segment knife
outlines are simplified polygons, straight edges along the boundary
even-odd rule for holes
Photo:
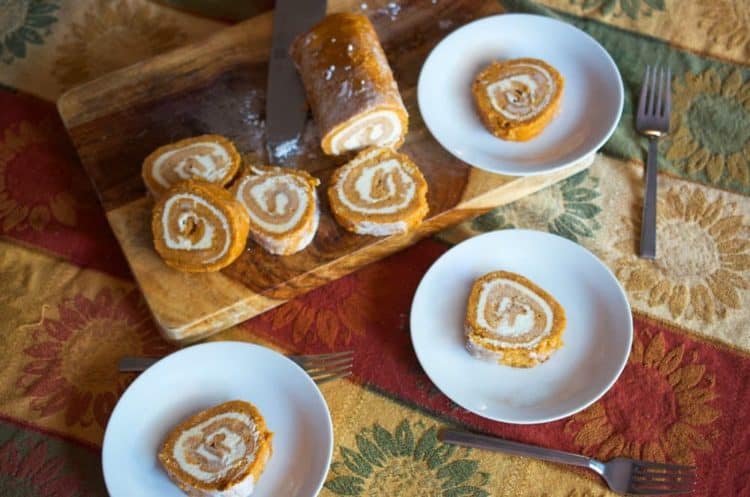
[[[276,0],[273,18],[273,30],[266,98],[266,148],[269,160],[273,164],[280,162],[297,151],[297,143],[301,136],[307,117],[307,106],[305,92],[300,78],[289,53],[289,49],[293,40],[300,34],[308,30],[325,16],[326,8],[326,0]]]

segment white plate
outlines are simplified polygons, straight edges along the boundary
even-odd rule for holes
[[[624,98],[623,86],[619,72],[611,57],[597,41],[573,26],[547,17],[523,14],[504,14],[478,20],[464,26],[449,35],[436,46],[426,60],[420,74],[418,86],[418,100],[420,111],[428,128],[440,144],[458,158],[474,166],[496,173],[525,176],[549,172],[569,165],[600,148],[612,134],[621,116]],[[566,80],[559,115],[535,138],[526,142],[505,141],[493,136],[482,124],[475,110],[470,88],[477,72],[493,60],[504,60],[523,57],[540,58],[555,67]]]
[[[333,435],[331,419],[326,403],[317,387],[305,372],[286,357],[263,347],[241,342],[214,342],[189,347],[168,356],[142,373],[124,393],[113,412],[106,429],[103,447],[103,472],[110,497],[185,497],[184,493],[169,480],[157,459],[157,454],[167,434],[177,423],[198,411],[226,401],[238,399],[252,402],[266,419],[269,430],[274,432],[273,453],[253,493],[253,497],[292,495],[304,497],[317,495],[324,481],[331,460]]]
[[[510,423],[527,424],[553,421],[580,411],[601,397],[619,377],[628,359],[633,335],[630,307],[623,289],[607,267],[581,246],[556,235],[526,230],[504,230],[484,234],[464,241],[443,254],[425,274],[416,292],[411,309],[411,338],[420,364],[436,386],[457,404],[483,417]],[[565,309],[568,323],[563,336],[564,345],[545,362],[533,368],[514,368],[473,358],[464,347],[463,325],[468,298],[473,280],[494,270],[507,270],[526,276],[555,297]]]

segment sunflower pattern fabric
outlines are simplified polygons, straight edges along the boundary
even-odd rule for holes
[[[596,497],[613,495],[598,480],[557,465],[446,446],[436,438],[441,426],[460,426],[517,440],[607,459],[622,456],[698,465],[699,483],[694,496],[750,495],[750,196],[750,6],[746,0],[503,0],[503,9],[558,17],[588,32],[611,53],[627,85],[624,117],[614,135],[588,169],[542,191],[472,219],[408,249],[211,338],[252,341],[286,352],[313,353],[353,348],[358,356],[353,378],[321,387],[331,410],[336,435],[333,461],[321,496],[445,496]],[[116,372],[114,366],[122,355],[165,355],[174,349],[156,330],[55,110],[54,101],[63,91],[107,72],[204,37],[228,25],[227,20],[258,14],[272,2],[257,0],[238,10],[230,0],[80,0],[0,0],[0,433],[0,495],[105,497],[99,460],[103,432],[114,405],[135,376]],[[635,338],[629,363],[611,391],[587,409],[564,420],[530,427],[490,422],[458,407],[436,390],[409,351],[408,306],[424,271],[452,244],[485,231],[517,227],[553,232],[583,245],[604,261],[626,289],[634,314]],[[647,262],[636,257],[643,182],[644,142],[633,131],[634,104],[645,64],[666,64],[672,69],[673,115],[670,135],[661,143],[658,222],[659,259]],[[387,1],[352,2],[382,22],[397,22],[399,14],[426,2],[402,0],[394,10]],[[435,22],[435,29],[454,29]]]

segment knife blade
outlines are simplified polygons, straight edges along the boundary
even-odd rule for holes
[[[289,53],[290,44],[300,34],[306,31],[323,18],[326,10],[326,0],[276,0],[273,18],[273,30],[266,98],[266,148],[270,163],[275,164],[297,151],[297,143],[301,136],[307,118],[307,105],[305,92],[300,78]]]

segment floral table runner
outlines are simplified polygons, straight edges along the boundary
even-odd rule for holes
[[[750,3],[744,0],[689,1],[685,0],[505,0],[504,9],[558,17],[585,30],[606,47],[617,63],[627,88],[622,124],[589,169],[541,192],[494,210],[210,339],[252,341],[286,352],[320,352],[354,348],[356,356],[354,378],[322,386],[335,424],[335,456],[321,496],[503,496],[594,497],[613,495],[590,473],[531,460],[445,446],[435,436],[441,426],[458,426],[607,459],[620,455],[697,465],[700,478],[695,496],[750,496],[750,200]],[[54,101],[66,89],[107,72],[211,34],[229,22],[266,10],[271,2],[248,2],[243,6],[220,0],[76,0],[0,0],[0,475],[0,496],[105,497],[99,458],[104,427],[116,400],[135,376],[115,372],[116,360],[123,355],[161,355],[173,350],[157,333],[55,110]],[[409,306],[416,287],[428,266],[454,243],[484,231],[516,227],[549,231],[578,242],[602,258],[626,287],[634,313],[635,339],[629,364],[613,389],[593,406],[567,419],[534,427],[489,422],[458,407],[434,388],[417,364],[408,335]],[[674,75],[672,133],[661,145],[658,235],[659,258],[651,263],[636,257],[642,190],[644,144],[633,132],[633,106],[645,64],[669,64]],[[400,10],[386,6],[382,14],[397,18]]]

